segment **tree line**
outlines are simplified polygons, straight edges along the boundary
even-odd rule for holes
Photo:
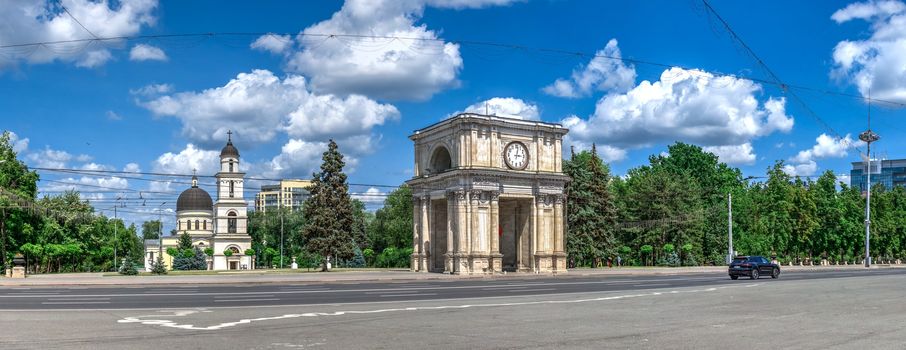
[[[864,258],[864,216],[865,200],[860,190],[838,180],[831,170],[814,179],[791,176],[784,172],[782,160],[773,164],[759,182],[743,177],[741,171],[720,162],[716,156],[694,145],[675,143],[663,154],[650,156],[648,164],[631,169],[622,177],[611,176],[608,165],[600,159],[595,149],[572,154],[564,164],[564,171],[574,179],[568,187],[567,224],[567,248],[570,263],[575,266],[592,266],[609,262],[615,265],[617,258],[627,265],[723,265],[728,249],[728,197],[732,196],[732,216],[734,248],[739,254],[775,257],[782,263],[818,263],[823,259],[838,263],[859,261]],[[901,186],[890,190],[876,184],[872,189],[872,216],[871,253],[875,260],[895,260],[906,256],[906,192]]]

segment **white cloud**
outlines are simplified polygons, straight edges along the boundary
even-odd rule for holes
[[[595,148],[598,155],[604,162],[616,162],[624,160],[627,154],[627,150],[602,144],[596,144]],[[569,145],[574,148],[576,152],[580,152],[584,150],[591,150],[591,144],[580,141],[574,140],[568,134],[564,140],[564,143]],[[564,148],[565,157],[568,157],[569,149]]]
[[[458,86],[457,76],[463,65],[458,44],[443,41],[435,31],[428,29],[427,25],[418,23],[426,6],[455,9],[474,8],[508,4],[512,1],[499,0],[483,1],[445,1],[347,0],[339,11],[333,14],[331,18],[306,28],[296,38],[297,50],[287,53],[287,70],[304,74],[311,79],[313,90],[319,93],[350,94],[360,94],[374,98],[424,100],[446,88]],[[357,35],[399,37],[408,39],[351,37],[342,35]]]
[[[817,171],[818,167],[816,161],[809,160],[808,162],[797,164],[788,164],[784,165],[782,170],[786,173],[791,176],[810,176],[814,175]]]
[[[175,174],[191,174],[193,170],[197,170],[199,174],[215,174],[219,169],[219,151],[207,150],[201,149],[190,143],[182,150],[178,153],[168,152],[163,154],[156,159],[153,164],[153,168],[155,172]]]
[[[328,148],[328,142],[322,141],[308,141],[300,139],[290,139],[282,148],[280,153],[265,164],[259,165],[255,168],[265,169],[260,176],[266,178],[310,178],[312,174],[319,171],[323,154]],[[376,140],[368,134],[344,139],[336,140],[339,150],[344,156],[343,160],[346,164],[344,170],[347,174],[354,173],[359,162],[359,157],[374,152]]]
[[[170,84],[150,84],[138,89],[134,90],[130,89],[130,94],[134,95],[145,96],[155,96],[169,93],[173,91],[173,86]]]
[[[357,199],[367,205],[382,204],[388,193],[382,191],[375,187],[369,187],[366,191],[351,195],[352,199]]]
[[[3,2],[0,6],[0,20],[4,29],[0,31],[0,44],[14,44],[89,39],[93,37],[71,17],[65,13],[56,1],[11,0]],[[153,25],[156,19],[152,13],[158,5],[157,0],[109,1],[63,0],[62,5],[66,6],[69,12],[94,34],[100,37],[115,37],[136,35],[143,26]],[[112,57],[107,47],[123,44],[119,40],[103,43],[79,43],[39,46],[27,50],[9,51],[7,55],[0,56],[0,66],[23,62],[38,64],[58,61],[74,63],[76,66],[89,68],[101,65]]]
[[[730,165],[751,165],[757,160],[751,143],[747,143],[739,145],[709,146],[703,147],[704,151],[712,153],[718,156],[719,160]]]
[[[75,64],[77,67],[88,68],[93,68],[104,64],[113,57],[108,50],[104,49],[98,50],[90,51],[84,54],[84,56],[76,61]]]
[[[352,95],[342,98],[331,95],[317,95],[309,91],[304,76],[292,75],[282,79],[267,70],[255,70],[250,73],[242,73],[222,87],[211,88],[200,92],[183,92],[159,97],[141,104],[157,115],[178,117],[183,123],[182,133],[195,143],[212,146],[221,146],[226,131],[233,130],[239,138],[250,144],[270,141],[279,131],[286,131],[289,135],[319,141],[332,137],[336,138],[369,133],[372,127],[400,118],[398,110],[392,105],[380,104],[362,96]]]
[[[603,49],[596,52],[596,56],[588,64],[573,71],[569,79],[559,79],[542,89],[545,93],[555,96],[569,98],[576,98],[590,95],[594,91],[604,91],[625,92],[634,86],[636,75],[634,67],[626,65],[620,60],[621,54],[616,39],[611,39]]]
[[[838,139],[823,133],[816,138],[816,144],[811,148],[798,152],[797,155],[790,159],[790,164],[784,165],[784,171],[790,175],[809,176],[814,175],[818,168],[817,164],[815,160],[825,158],[840,158],[848,155],[848,150],[854,148],[859,147],[865,143],[855,140],[848,134],[843,137]]]
[[[270,33],[272,34],[267,34],[260,37],[249,46],[252,48],[267,51],[276,54],[282,53],[292,46],[293,40],[291,36],[287,35],[278,35]]]
[[[50,168],[66,168],[69,162],[74,158],[73,155],[65,151],[52,149],[46,146],[45,149],[37,152],[32,152],[27,155],[26,159],[28,160],[31,167]]]
[[[756,138],[776,132],[788,132],[793,128],[794,119],[785,112],[785,99],[770,98],[762,104],[754,95],[761,90],[761,86],[751,81],[727,76],[717,76],[698,70],[687,70],[680,68],[671,68],[663,72],[658,82],[643,81],[622,95],[613,93],[604,96],[597,102],[594,114],[585,119],[575,116],[566,117],[561,123],[570,130],[571,140],[587,144],[593,142],[621,149],[639,148],[659,143],[668,143],[676,141],[688,142],[706,146],[721,146],[728,151],[733,148],[738,151],[744,151],[747,143]],[[750,155],[742,154],[737,160],[745,160]]]
[[[128,163],[122,170],[122,171],[127,172],[141,172],[141,170],[140,166],[136,163]]]
[[[842,23],[857,19],[871,22],[870,37],[862,40],[844,40],[837,43],[832,54],[835,66],[830,75],[835,77],[845,79],[856,86],[862,95],[880,99],[906,103],[906,50],[906,4],[899,1],[870,1],[866,2],[851,4],[833,14],[831,18],[838,23]]]
[[[509,97],[496,97],[468,106],[462,111],[454,113],[452,116],[461,113],[489,114],[504,117],[531,120],[540,120],[540,114],[538,106],[520,99]]]
[[[148,60],[163,61],[167,61],[168,57],[163,50],[157,47],[145,44],[136,44],[130,51],[130,60],[135,61],[144,61]]]
[[[13,152],[18,154],[23,152],[27,150],[29,143],[29,138],[20,138],[16,133],[9,131],[9,143],[11,144]]]
[[[78,169],[83,170],[89,170],[93,171],[104,170],[113,170],[114,168],[110,166],[102,164],[94,163],[95,162],[90,162],[88,163],[82,164],[82,165],[78,167]]]
[[[815,159],[822,158],[838,158],[846,156],[849,149],[861,146],[864,142],[853,140],[848,133],[844,138],[836,139],[823,133],[816,138],[816,143],[812,148],[805,150],[799,152],[796,156],[792,158],[792,161],[802,163]]]
[[[115,121],[117,121],[122,120],[122,117],[118,114],[113,111],[109,110],[105,112],[105,114],[108,120]]]

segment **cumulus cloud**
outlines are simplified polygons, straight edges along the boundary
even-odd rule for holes
[[[571,140],[587,143],[593,142],[621,149],[645,147],[653,144],[680,141],[719,148],[711,148],[724,154],[725,158],[729,159],[731,151],[742,152],[733,156],[733,160],[746,161],[752,156],[747,145],[753,139],[776,132],[789,132],[792,128],[795,120],[785,112],[785,98],[768,98],[763,104],[754,95],[761,91],[761,86],[749,80],[725,76],[717,76],[698,70],[688,70],[676,67],[664,71],[658,82],[643,81],[623,94],[612,93],[604,96],[597,102],[595,112],[586,119],[575,116],[566,117],[561,123],[569,129]]]
[[[458,86],[457,76],[464,64],[457,44],[443,41],[438,33],[419,23],[426,6],[453,9],[479,8],[489,6],[506,5],[512,2],[508,0],[471,1],[467,0],[440,1],[428,0],[347,0],[339,11],[326,20],[304,29],[291,44],[283,45],[283,39],[270,34],[260,37],[252,45],[258,49],[284,53],[287,61],[286,70],[308,76],[315,92],[341,95],[359,94],[375,98],[415,100],[425,100],[443,89]],[[371,36],[371,38],[353,37],[357,35]],[[398,37],[407,39],[396,39],[388,37]]]
[[[23,152],[27,150],[30,141],[29,138],[20,138],[17,134],[13,132],[9,132],[9,142],[12,146],[12,150],[18,154]]]
[[[364,192],[362,192],[351,195],[352,198],[359,200],[366,204],[378,204],[382,203],[387,195],[387,193],[382,191],[375,187],[370,187]]]
[[[328,137],[340,137],[369,132],[373,126],[380,125],[389,120],[398,120],[399,111],[392,105],[380,104],[361,96],[353,95],[342,98],[332,95],[318,95],[309,91],[304,76],[291,75],[281,79],[268,70],[255,70],[250,73],[242,73],[222,87],[217,87],[198,92],[184,92],[158,97],[140,104],[157,115],[178,117],[183,123],[182,133],[195,143],[211,146],[220,145],[227,130],[233,130],[244,140],[250,143],[268,142],[281,130],[295,136],[323,141]]]
[[[122,170],[122,171],[127,172],[141,172],[141,170],[140,166],[136,163],[129,163],[124,166]]]
[[[0,30],[0,45],[88,39],[93,37],[71,17],[62,10],[61,4],[87,28],[94,34],[100,37],[115,37],[136,35],[145,26],[153,25],[156,19],[152,12],[157,8],[157,0],[108,1],[64,0],[60,3],[53,1],[12,0],[3,2],[0,6],[0,22],[5,30]],[[39,64],[57,61],[73,63],[77,66],[89,68],[100,66],[112,58],[108,49],[109,45],[121,45],[121,42],[112,41],[107,44],[92,44],[78,43],[40,46],[33,49],[14,51],[0,57],[0,67],[21,62]]]
[[[490,99],[470,105],[463,110],[455,113],[451,116],[461,113],[466,113],[487,114],[511,118],[531,120],[540,120],[540,114],[538,106],[520,99],[509,97],[495,97]]]
[[[150,84],[138,89],[130,89],[130,94],[139,96],[143,96],[147,97],[152,96],[156,96],[169,93],[173,91],[173,86],[170,84]]]
[[[193,170],[197,170],[199,174],[215,174],[219,169],[219,151],[201,149],[190,143],[182,150],[177,153],[169,152],[163,154],[156,159],[153,164],[153,168],[155,172],[174,174],[191,174]]]
[[[293,138],[281,147],[281,153],[256,168],[264,169],[260,176],[266,178],[309,178],[314,173],[319,171],[323,154],[328,148],[328,141],[311,141]],[[362,135],[335,140],[346,164],[344,170],[347,174],[354,173],[359,162],[360,157],[372,153],[376,147],[376,139],[370,135]]]
[[[137,44],[131,49],[130,54],[130,60],[137,61],[144,61],[148,60],[161,61],[167,61],[168,57],[163,50],[157,47],[145,44]]]
[[[837,43],[832,54],[834,65],[831,75],[848,81],[856,86],[862,95],[880,99],[906,103],[906,4],[899,1],[869,1],[850,5],[835,12],[830,18],[839,24],[854,20],[862,20],[870,22],[870,37],[860,40],[844,40]]]
[[[596,144],[595,147],[597,153],[600,158],[606,162],[617,162],[625,159],[627,154],[627,150],[603,144]],[[577,140],[574,139],[567,134],[564,140],[564,143],[570,145],[577,153],[586,150],[591,150],[592,144]],[[565,157],[568,157],[568,150],[564,148]]]
[[[795,164],[785,164],[782,169],[786,173],[791,176],[810,176],[814,175],[817,171],[818,167],[816,162],[812,160],[803,163]]]
[[[751,143],[746,143],[739,145],[709,146],[703,147],[704,151],[717,155],[720,161],[732,165],[751,165],[757,160]]]
[[[267,34],[260,37],[249,46],[252,48],[270,52],[274,54],[279,54],[284,52],[293,45],[293,39],[288,35],[278,35],[270,33],[272,34]]]
[[[860,147],[864,144],[863,141],[853,140],[849,133],[842,138],[835,138],[823,133],[816,138],[816,144],[811,148],[798,152],[797,155],[790,159],[790,164],[784,165],[784,171],[791,175],[806,176],[814,175],[818,169],[817,162],[814,160],[826,158],[841,158],[847,156],[849,149]]]
[[[576,98],[590,95],[594,91],[604,91],[625,92],[634,86],[636,75],[634,67],[625,64],[620,60],[621,54],[616,39],[611,39],[603,49],[596,52],[596,56],[588,64],[573,71],[569,79],[558,79],[553,83],[543,88],[542,91],[553,96],[569,98]]]
[[[44,168],[66,168],[69,162],[74,159],[74,155],[62,150],[54,150],[49,147],[45,147],[43,150],[29,153],[26,158],[30,166]]]

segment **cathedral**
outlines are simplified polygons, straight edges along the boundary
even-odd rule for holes
[[[172,268],[173,258],[166,252],[167,248],[178,247],[178,236],[187,233],[191,236],[194,246],[204,251],[210,247],[214,255],[209,255],[207,261],[209,270],[229,270],[252,269],[254,265],[254,256],[245,254],[251,247],[251,239],[247,230],[248,223],[247,206],[243,193],[244,173],[239,171],[239,151],[233,144],[231,138],[232,133],[228,131],[228,141],[221,151],[219,172],[215,174],[217,190],[215,202],[208,192],[198,186],[198,177],[193,175],[191,187],[182,192],[179,196],[176,205],[176,236],[163,237],[159,240],[146,240],[145,269],[150,271],[151,263],[161,256],[168,268]]]

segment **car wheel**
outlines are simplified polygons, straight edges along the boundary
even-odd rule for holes
[[[750,278],[754,280],[759,278],[759,272],[757,268],[754,268],[751,272]]]
[[[774,268],[771,276],[773,279],[777,279],[779,277],[780,271],[778,268]]]
[[[737,275],[732,275],[729,277],[733,280],[737,280],[739,276]]]

